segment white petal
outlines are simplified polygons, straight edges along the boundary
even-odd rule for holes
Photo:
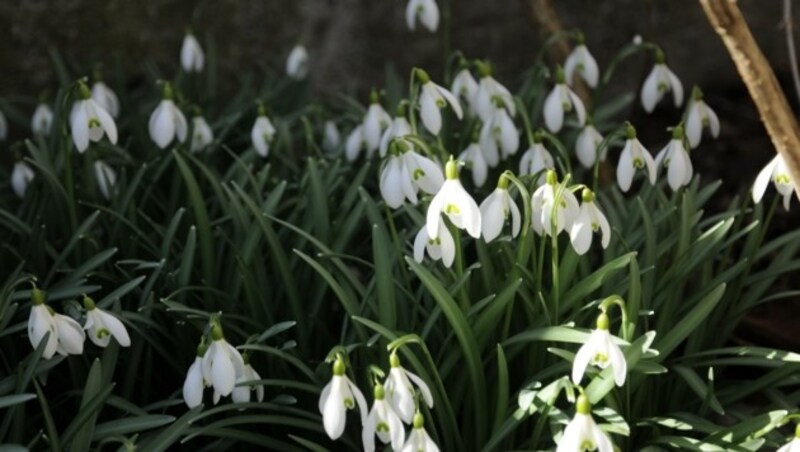
[[[431,32],[436,32],[438,27],[439,19],[439,10],[437,5],[435,1],[431,0],[420,2],[424,4],[424,8],[420,16],[420,20],[425,27]]]
[[[376,400],[367,418],[367,420],[362,429],[362,443],[364,452],[375,452],[375,437],[378,420],[376,413],[376,410],[378,401]]]
[[[583,103],[579,97],[567,87],[565,87],[568,93],[571,102],[576,114],[578,121],[581,126],[585,124],[586,120],[586,112],[585,107]]]
[[[617,344],[614,343],[610,336],[607,339],[607,346],[609,353],[609,359],[614,375],[615,382],[617,386],[623,386],[625,382],[627,373],[627,364],[624,355]]]
[[[440,232],[439,236],[440,244],[440,256],[445,267],[450,268],[454,262],[456,251],[454,239],[443,222],[440,222]]]
[[[86,110],[86,101],[82,100],[75,103],[70,116],[71,124],[71,129],[74,143],[78,151],[82,153],[88,148],[89,142],[89,128],[88,123],[89,119]]]
[[[440,95],[444,97],[453,110],[453,111],[458,119],[462,119],[463,115],[463,111],[461,107],[460,103],[456,97],[448,90],[440,86],[436,85],[435,87]]]
[[[407,370],[404,370],[407,376],[417,387],[420,391],[423,399],[429,408],[433,408],[433,399],[432,394],[426,382],[419,377],[415,374]]]
[[[343,376],[333,376],[331,383],[331,387],[322,407],[323,424],[326,432],[331,439],[335,440],[339,438],[344,431],[346,420],[346,409],[343,395],[345,382]]]
[[[496,189],[481,203],[480,208],[482,220],[482,232],[485,242],[490,242],[499,236],[505,221],[502,199],[502,192],[506,190]]]
[[[587,252],[591,245],[593,234],[591,219],[588,209],[588,203],[585,203],[581,206],[579,215],[577,219],[571,227],[570,236],[571,243],[577,255],[582,255]]]
[[[482,126],[479,137],[480,148],[485,160],[490,168],[498,165],[500,158],[498,147],[493,134],[493,121],[487,121]]]
[[[162,149],[166,148],[173,139],[175,134],[175,125],[171,107],[172,102],[168,100],[163,100],[152,114],[150,118],[149,127],[149,132],[152,140],[156,143],[158,147]]]
[[[177,137],[180,142],[185,142],[187,137],[188,129],[187,121],[185,117],[181,111],[178,107],[173,105],[173,112],[175,127],[175,132]]]
[[[583,77],[587,84],[592,88],[596,88],[598,84],[599,80],[599,70],[598,65],[595,59],[588,50],[585,46],[583,46],[585,51],[584,56],[583,62],[584,68],[583,73]]]
[[[405,197],[401,187],[402,167],[402,163],[399,157],[392,156],[389,160],[382,172],[379,186],[381,194],[388,207],[396,209],[402,206]]]
[[[685,133],[689,143],[692,148],[697,147],[701,141],[703,124],[702,123],[702,118],[700,112],[699,101],[691,102],[686,120]]]
[[[58,342],[58,334],[53,316],[45,305],[32,306],[28,322],[28,333],[29,339],[34,349],[38,348],[45,335],[49,333],[48,339],[43,351],[43,358],[50,359],[55,354]]]
[[[419,263],[423,261],[424,257],[424,253],[426,244],[428,240],[428,236],[426,232],[426,228],[423,226],[416,235],[413,246],[414,256],[415,261]]]
[[[629,139],[620,155],[620,159],[617,168],[617,181],[622,191],[627,192],[630,188],[635,170],[633,163],[632,153],[631,151],[632,143]]]
[[[551,132],[556,133],[560,130],[563,124],[564,112],[561,97],[559,90],[560,85],[556,85],[546,98],[544,106],[544,113],[545,123],[547,127]]]
[[[60,314],[55,314],[54,317],[59,345],[68,354],[82,354],[85,338],[85,334],[80,325],[73,318]]]
[[[601,233],[601,244],[604,249],[609,245],[611,236],[611,229],[608,221],[606,217],[599,209],[596,205],[594,207],[596,220],[599,224]]]
[[[580,384],[586,369],[595,354],[595,349],[593,345],[593,340],[594,334],[592,334],[577,352],[573,361],[572,370],[572,381],[576,384]]]
[[[581,57],[578,51],[578,49],[582,46],[578,46],[570,53],[565,61],[563,69],[564,69],[565,80],[570,86],[574,86],[575,77],[575,73]]]
[[[201,404],[202,402],[204,386],[201,368],[201,363],[202,361],[200,357],[196,357],[195,360],[190,367],[187,373],[182,392],[185,403],[191,409]]]
[[[670,87],[673,93],[673,98],[675,107],[681,107],[683,100],[683,88],[682,84],[675,74],[672,71],[665,67],[669,79]]]
[[[753,194],[753,199],[755,203],[759,203],[763,197],[779,159],[780,159],[780,155],[776,155],[759,173],[754,183],[752,194]]]
[[[642,87],[640,95],[643,107],[647,113],[651,113],[654,109],[656,105],[663,95],[658,88],[659,81],[658,74],[658,69],[659,65],[655,65],[647,77]]]
[[[441,221],[441,213],[444,206],[446,189],[450,181],[446,181],[440,190],[431,201],[426,214],[426,227],[427,233],[430,239],[436,239],[438,236],[439,228],[439,224]]]
[[[431,86],[423,86],[421,92],[420,99],[420,117],[425,128],[433,135],[438,135],[441,129],[442,122],[441,113],[434,97],[430,91],[436,89]]]
[[[122,322],[115,316],[98,308],[95,308],[99,313],[103,320],[104,325],[108,329],[110,333],[122,347],[128,347],[131,343],[127,330]]]
[[[707,116],[708,121],[709,129],[713,137],[716,138],[719,136],[720,130],[720,123],[717,115],[711,108],[706,105],[705,111]]]
[[[417,6],[420,2],[417,0],[410,0],[407,5],[405,12],[406,23],[409,30],[413,31],[415,30],[417,13]]]
[[[351,162],[355,161],[358,157],[362,147],[362,143],[364,142],[363,133],[363,126],[359,125],[350,133],[346,141],[345,150],[345,156],[347,161]]]
[[[504,155],[515,155],[519,147],[519,133],[505,110],[501,110],[497,113],[499,116],[499,123],[501,130],[501,142]]]
[[[215,391],[219,393],[223,396],[228,396],[232,391],[235,385],[236,377],[236,373],[228,351],[221,343],[217,348],[211,367],[211,382]],[[218,343],[222,341],[214,341]]]

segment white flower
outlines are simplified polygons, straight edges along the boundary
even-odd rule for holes
[[[110,199],[116,183],[117,175],[113,168],[101,160],[96,160],[94,163],[94,171],[98,186],[98,188],[105,199]]]
[[[693,168],[691,160],[687,151],[683,143],[683,127],[680,125],[675,128],[672,139],[657,155],[655,161],[656,167],[663,165],[667,167],[668,184],[673,191],[677,191],[680,187],[688,185],[691,181],[693,174]]]
[[[778,449],[777,452],[800,452],[800,425],[797,425],[795,431],[795,436],[789,442]]]
[[[601,236],[601,244],[604,249],[608,246],[611,233],[610,226],[605,216],[600,210],[595,202],[595,196],[588,188],[583,190],[582,203],[577,217],[570,230],[570,237],[572,245],[578,255],[582,255],[586,253],[591,245],[592,240],[595,232],[600,232]]]
[[[579,212],[578,203],[573,193],[566,187],[560,188],[557,182],[555,171],[549,170],[546,176],[546,183],[539,187],[532,196],[531,207],[533,213],[531,222],[533,228],[537,234],[557,235],[564,230],[570,230]],[[555,233],[552,229],[554,212],[555,216]],[[560,196],[558,202],[555,200],[560,190]]]
[[[188,126],[185,117],[179,108],[173,102],[172,88],[168,82],[164,87],[164,98],[150,116],[149,123],[149,133],[152,140],[156,143],[159,148],[164,149],[176,138],[183,143],[186,139]]]
[[[54,320],[53,315],[45,304],[37,304],[34,300],[34,305],[32,306],[28,322],[28,333],[29,339],[34,349],[36,349],[44,338],[45,334],[49,333],[46,344],[43,351],[42,357],[49,360],[55,354],[58,343],[58,334]]]
[[[405,430],[402,421],[392,407],[385,399],[385,391],[382,385],[376,384],[374,392],[375,399],[362,430],[362,441],[365,452],[374,452],[375,448],[375,434],[385,444],[391,443],[392,450],[398,450],[402,447],[405,436]]]
[[[420,154],[413,150],[408,150],[403,153],[403,163],[404,169],[410,178],[415,195],[420,190],[428,194],[433,195],[439,192],[444,182],[444,176],[440,166],[432,160]],[[416,205],[416,198],[411,199],[411,201]]]
[[[90,340],[96,345],[100,347],[107,347],[112,336],[123,347],[128,347],[131,343],[129,335],[124,325],[117,317],[106,311],[96,307],[94,301],[88,297],[84,297],[83,303],[86,310],[86,320],[83,329],[88,330]]]
[[[192,138],[190,147],[190,151],[195,152],[203,149],[212,143],[214,139],[213,131],[205,119],[201,115],[197,115],[192,118]]]
[[[345,374],[345,364],[341,358],[337,358],[333,366],[333,375],[331,380],[322,390],[318,406],[323,418],[324,429],[330,438],[334,440],[340,437],[344,431],[346,423],[346,410],[354,408],[358,403],[362,425],[366,424],[367,412],[366,400],[360,390],[350,380]]]
[[[62,314],[54,313],[53,318],[58,336],[58,344],[55,352],[65,356],[71,354],[82,354],[85,340],[85,334],[79,323],[71,317]]]
[[[227,396],[232,393],[238,378],[244,374],[244,366],[243,359],[240,353],[224,339],[221,327],[215,325],[212,329],[212,342],[203,358],[202,369],[202,373],[204,380],[209,382],[214,389],[214,403],[217,403],[220,396]]]
[[[189,368],[186,376],[182,390],[183,397],[186,404],[190,409],[200,405],[202,402],[204,388],[210,384],[203,378],[202,367],[203,357],[199,353],[192,364]],[[199,350],[204,354],[206,350],[204,345],[200,345]]]
[[[348,136],[345,143],[345,157],[347,161],[352,162],[356,160],[363,149],[366,148],[366,140],[363,131],[363,124],[360,124],[354,128]]]
[[[520,220],[521,216],[518,208],[511,197],[507,189],[508,183],[508,179],[503,175],[501,175],[497,188],[481,203],[480,207],[482,222],[482,233],[485,241],[490,242],[499,236],[503,226],[510,214],[511,220],[511,232],[513,238],[519,234],[521,222]]]
[[[406,10],[406,22],[410,31],[415,31],[417,19],[426,28],[431,32],[436,32],[438,28],[440,13],[437,3],[433,0],[410,0],[407,5]]]
[[[450,90],[454,95],[466,101],[469,112],[475,113],[476,108],[475,104],[478,90],[478,83],[474,78],[468,69],[465,68],[460,70],[453,80]]]
[[[117,96],[111,88],[101,81],[97,81],[92,85],[91,95],[92,99],[100,106],[108,112],[114,118],[118,117],[120,109],[120,104]]]
[[[764,194],[770,181],[772,181],[776,189],[783,197],[783,206],[788,212],[792,195],[795,191],[789,171],[782,156],[778,153],[759,173],[754,184],[752,194],[755,203],[759,203],[763,197]]]
[[[596,329],[592,331],[588,339],[580,348],[574,358],[572,370],[572,379],[575,384],[579,384],[582,379],[588,365],[594,365],[602,369],[611,366],[617,387],[624,385],[627,373],[627,364],[624,356],[620,348],[614,341],[609,331],[609,319],[606,313],[602,312],[597,318]]]
[[[248,361],[244,366],[244,371],[242,375],[237,378],[236,383],[237,385],[234,389],[232,395],[232,401],[239,403],[244,403],[250,401],[252,391],[256,391],[256,399],[260,402],[262,402],[264,398],[264,389],[262,384],[248,385],[243,385],[239,386],[239,384],[261,380],[261,376],[254,370]]]
[[[572,51],[565,61],[564,68],[566,80],[572,87],[575,83],[574,76],[579,75],[586,83],[589,87],[594,88],[597,86],[599,78],[599,69],[596,61],[585,45],[581,42]]]
[[[420,108],[420,116],[423,124],[428,131],[434,135],[438,135],[441,130],[442,124],[442,119],[440,109],[445,107],[449,104],[458,119],[462,118],[463,112],[460,104],[458,100],[451,92],[439,85],[431,81],[429,75],[423,70],[417,68],[416,71],[417,76],[421,83],[419,98]]]
[[[545,100],[544,107],[544,117],[546,126],[551,132],[556,133],[561,130],[564,122],[564,118],[566,113],[574,109],[580,126],[584,125],[586,120],[586,113],[584,105],[580,99],[565,83],[565,76],[563,70],[559,68],[556,74],[556,84]]]
[[[0,141],[3,141],[7,139],[8,129],[8,125],[7,120],[1,110],[0,111]]]
[[[383,132],[379,146],[379,156],[384,158],[388,150],[390,141],[394,138],[396,138],[411,134],[411,127],[407,119],[401,115],[397,115],[392,121],[390,126]]]
[[[19,161],[14,164],[14,166],[11,177],[11,185],[13,190],[18,197],[24,198],[26,192],[29,184],[33,180],[35,173],[27,163],[23,161]]]
[[[390,117],[379,103],[377,93],[373,92],[372,101],[363,120],[362,127],[362,132],[368,155],[371,158],[375,150],[379,149],[382,132],[389,126],[392,121]]]
[[[50,333],[42,355],[45,359],[50,359],[56,353],[63,355],[82,353],[85,339],[85,333],[76,320],[67,316],[55,313],[50,307],[45,304],[45,293],[37,288],[32,288],[31,293],[32,306],[28,322],[28,333],[29,339],[34,349],[38,347],[46,334]]]
[[[269,118],[267,117],[265,112],[261,111],[255,122],[251,131],[251,138],[252,144],[259,156],[266,158],[268,155],[271,144],[274,139],[276,132],[276,130]]]
[[[341,141],[340,134],[337,126],[334,120],[327,120],[324,124],[323,139],[322,143],[323,147],[327,152],[331,152],[336,149],[339,145]]]
[[[593,167],[597,158],[597,150],[604,138],[592,124],[586,124],[578,135],[575,146],[577,158],[584,167],[588,169]],[[605,149],[600,156],[601,161],[605,161],[606,155]]]
[[[452,158],[447,163],[445,168],[446,178],[441,188],[432,200],[427,211],[426,220],[427,233],[431,239],[436,239],[438,236],[442,213],[446,214],[450,220],[456,227],[466,230],[472,237],[476,238],[480,237],[481,223],[481,217],[479,207],[469,194],[465,191],[458,178],[457,164]]]
[[[434,194],[439,190],[444,181],[441,169],[431,160],[408,148],[406,142],[398,142],[393,145],[391,154],[381,172],[379,186],[383,198],[388,206],[394,209],[399,208],[407,198],[413,205],[418,202],[417,194],[420,189],[425,193]],[[404,150],[400,148],[406,146]]]
[[[656,63],[651,71],[645,80],[641,90],[641,99],[643,107],[647,113],[652,112],[657,104],[667,92],[672,91],[674,103],[676,107],[680,107],[683,101],[683,87],[680,81],[674,73],[669,69],[665,63],[663,52],[659,51],[656,54]]]
[[[82,153],[88,148],[90,141],[98,142],[105,134],[113,145],[117,143],[117,129],[114,121],[110,114],[90,97],[88,87],[81,83],[79,88],[80,90],[80,99],[74,103],[70,113],[70,122],[73,140],[78,151]]]
[[[695,148],[700,144],[702,136],[702,129],[707,126],[711,134],[714,138],[718,138],[720,131],[720,125],[719,120],[715,112],[704,102],[702,91],[697,87],[695,87],[688,108],[685,132],[691,148]]]
[[[597,426],[591,415],[591,405],[585,395],[579,395],[576,405],[576,413],[574,417],[568,424],[564,430],[560,441],[555,452],[581,452],[586,451],[611,452],[615,451],[609,437]]]
[[[513,122],[505,109],[498,105],[496,105],[491,117],[483,123],[480,133],[480,145],[489,166],[494,168],[499,162],[500,158],[504,159],[516,153],[519,147],[519,134]]]
[[[407,198],[416,204],[416,195],[414,191],[410,180],[403,166],[403,160],[402,156],[396,155],[391,155],[383,168],[380,176],[379,187],[382,196],[387,206],[393,209],[399,208]]]
[[[445,267],[450,268],[453,264],[456,252],[454,239],[444,223],[440,221],[438,237],[435,239],[430,239],[427,232],[427,228],[423,226],[416,235],[413,246],[414,258],[419,264],[423,261],[426,250],[428,255],[433,261],[441,260]]]
[[[51,129],[54,117],[54,114],[51,108],[46,104],[40,102],[35,110],[31,122],[31,128],[34,135],[48,135]]]
[[[298,44],[293,48],[288,57],[286,63],[286,72],[288,76],[296,80],[301,80],[307,77],[308,71],[308,53],[303,45]]]
[[[193,34],[191,32],[187,32],[183,41],[180,53],[181,66],[185,72],[202,72],[204,65],[204,53],[200,44]]]
[[[555,169],[555,162],[550,152],[546,149],[541,140],[541,138],[538,134],[534,136],[534,142],[530,148],[524,153],[520,161],[519,175],[534,175],[539,173],[535,183],[537,187],[545,182],[546,169]]]
[[[394,352],[390,356],[390,362],[391,370],[384,384],[384,388],[389,400],[389,402],[402,420],[407,423],[411,423],[414,417],[416,410],[414,386],[418,388],[422,396],[422,398],[429,408],[433,408],[433,399],[431,391],[425,382],[415,374],[407,370],[401,366],[399,358]]]
[[[402,452],[439,452],[439,448],[432,440],[424,428],[424,417],[419,413],[415,413],[413,420],[413,428],[406,442],[400,450]]]
[[[655,184],[656,178],[656,165],[651,155],[643,146],[636,136],[636,132],[632,125],[628,125],[627,130],[627,139],[624,147],[621,153],[617,168],[617,181],[622,191],[627,192],[630,188],[635,172],[646,167],[648,178],[651,184]]]
[[[488,165],[482,150],[478,143],[472,142],[468,146],[458,157],[459,160],[465,162],[467,166],[471,169],[472,173],[473,182],[476,187],[482,187],[487,179],[488,173]]]
[[[479,82],[478,90],[475,96],[475,103],[474,107],[477,114],[482,121],[488,121],[494,113],[494,108],[496,104],[495,97],[499,97],[504,107],[507,108],[511,116],[515,116],[515,105],[511,93],[491,76],[487,65],[482,64],[481,69],[482,75]]]

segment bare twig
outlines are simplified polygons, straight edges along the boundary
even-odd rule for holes
[[[721,37],[760,114],[761,119],[777,151],[785,161],[794,184],[796,193],[800,196],[800,132],[800,128],[784,94],[769,63],[759,48],[735,0],[699,0],[710,23]]]
[[[798,63],[794,39],[794,24],[791,9],[791,4],[793,0],[784,0],[783,24],[785,28],[786,34],[787,46],[795,92],[798,97],[798,101],[800,101],[800,72],[798,69]]]

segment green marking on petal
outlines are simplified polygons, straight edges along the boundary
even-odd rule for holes
[[[633,161],[633,165],[636,169],[640,169],[644,167],[644,162],[643,160],[639,158],[635,158]]]
[[[344,404],[347,409],[353,409],[355,406],[354,400],[351,398],[345,398],[344,400]]]
[[[578,449],[578,450],[583,451],[592,451],[596,449],[594,442],[588,439],[584,439],[581,443]]]
[[[447,204],[445,211],[446,214],[459,215],[461,212],[458,206],[454,204]]]
[[[609,357],[605,354],[601,352],[597,352],[599,353],[596,353],[593,359],[593,363],[600,365],[602,365],[608,362],[609,361]]]
[[[413,180],[418,180],[425,176],[426,173],[420,168],[418,168],[413,171],[412,176]]]
[[[91,128],[101,127],[101,124],[98,118],[94,117],[93,117],[88,120],[88,126],[91,130]]]
[[[599,224],[593,221],[591,225],[593,232],[597,232],[599,229]]]
[[[667,91],[668,87],[668,85],[667,84],[663,82],[659,82],[658,86],[657,88],[659,92],[663,92]]]
[[[789,174],[779,174],[775,176],[774,181],[777,184],[790,184],[790,179],[788,175]]]
[[[99,339],[101,339],[107,336],[110,336],[111,334],[109,330],[105,328],[99,328],[96,333],[96,337]]]
[[[377,432],[389,432],[390,430],[389,426],[385,422],[381,422],[377,424],[376,429]]]

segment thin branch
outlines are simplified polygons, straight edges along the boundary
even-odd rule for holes
[[[798,101],[800,101],[800,70],[798,70],[798,63],[794,39],[794,26],[791,8],[791,4],[793,0],[784,0],[784,13],[783,22],[786,32],[787,45],[795,92],[798,97]]]

